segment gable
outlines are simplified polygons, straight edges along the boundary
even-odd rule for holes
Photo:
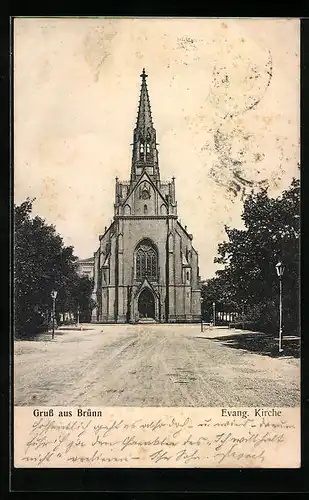
[[[154,295],[158,297],[158,293],[157,292],[152,285],[150,281],[145,277],[143,282],[142,282],[138,288],[135,293],[135,297],[138,296],[143,289],[148,288],[151,290]]]
[[[167,204],[160,191],[153,182],[148,174],[145,172],[134,186],[126,198],[122,205],[122,213],[125,215],[148,215],[167,214]]]

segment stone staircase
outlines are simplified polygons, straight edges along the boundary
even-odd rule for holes
[[[140,318],[138,322],[139,323],[145,324],[149,324],[156,323],[156,320],[153,318]]]

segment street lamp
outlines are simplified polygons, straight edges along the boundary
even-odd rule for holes
[[[282,343],[282,280],[285,268],[285,267],[280,260],[276,265],[275,267],[276,267],[277,274],[279,278],[279,353],[283,352]]]
[[[54,339],[55,321],[55,306],[57,294],[58,292],[54,290],[51,292],[51,296],[53,301],[52,320],[52,339]]]
[[[200,317],[201,323],[201,332],[203,332],[203,322],[202,309],[202,305],[204,300],[203,297],[200,297],[201,309],[201,313]]]
[[[77,327],[79,327],[80,313],[80,307],[78,304],[77,309]]]
[[[245,307],[246,301],[247,300],[243,299],[242,306],[242,325],[244,331],[245,328]]]
[[[216,305],[214,301],[212,305],[213,305],[213,326],[215,326],[215,311]]]

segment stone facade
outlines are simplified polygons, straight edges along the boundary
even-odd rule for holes
[[[80,276],[87,276],[91,280],[94,276],[94,258],[92,257],[90,258],[84,259],[80,259],[75,262],[76,270],[77,274]]]
[[[160,178],[156,134],[153,124],[146,80],[147,75],[143,69],[137,121],[134,131],[131,176],[130,181],[122,182],[116,178],[114,212],[114,217],[111,224],[100,237],[100,245],[94,256],[94,297],[97,306],[93,311],[92,320],[96,322],[118,323],[145,321],[172,322],[195,322],[200,320],[200,290],[198,260],[198,255],[192,244],[192,236],[178,219],[175,192],[175,178],[168,182],[162,182]]]

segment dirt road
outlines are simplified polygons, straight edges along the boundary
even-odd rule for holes
[[[50,341],[50,335],[41,337],[39,341],[15,341],[15,405],[112,406],[215,406],[221,407],[244,406],[293,406],[299,404],[299,359],[284,357],[279,359],[229,347],[208,337],[222,336],[223,330],[213,329],[201,333],[199,325],[84,325],[84,331],[57,330],[54,341]]]

